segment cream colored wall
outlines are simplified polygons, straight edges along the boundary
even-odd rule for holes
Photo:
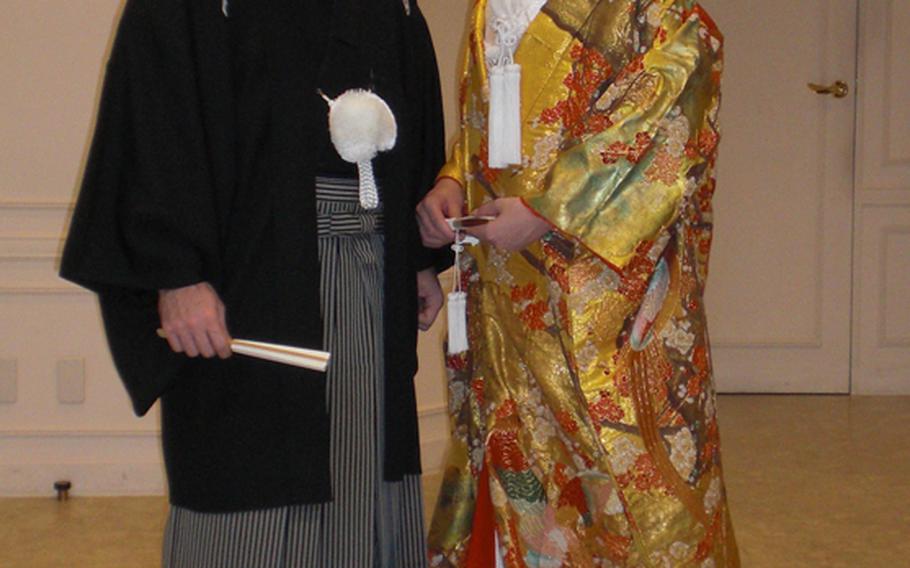
[[[81,174],[112,28],[120,9],[120,1],[63,2],[56,0],[5,0],[0,21],[0,75],[3,79],[0,95],[0,306],[0,495],[49,493],[54,479],[72,478],[77,492],[108,493],[162,492],[163,486],[156,415],[136,420],[107,355],[94,297],[56,278],[56,268],[64,227]]]
[[[457,119],[457,92],[456,75],[461,63],[461,50],[464,33],[464,24],[473,1],[467,0],[421,0],[420,6],[430,26],[436,48],[446,112],[446,130],[451,138]]]

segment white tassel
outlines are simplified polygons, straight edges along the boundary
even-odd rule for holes
[[[453,355],[464,352],[468,350],[467,325],[467,315],[466,311],[467,303],[467,293],[462,291],[448,293],[447,313],[448,321],[448,354]]]
[[[489,149],[488,162],[490,167],[496,169],[503,168],[507,165],[503,152],[503,142],[505,123],[504,105],[505,101],[505,67],[497,65],[491,69],[489,76],[490,93],[488,131],[489,129]]]
[[[521,66],[513,63],[506,65],[497,65],[490,71],[490,103],[489,114],[490,130],[488,162],[491,168],[498,169],[521,164],[521,137],[520,94]]]
[[[488,120],[489,138],[488,163],[491,168],[498,169],[521,164],[521,66],[514,61],[513,57],[522,33],[522,26],[518,25],[515,5],[506,6],[506,11],[490,23],[496,38],[496,49],[487,55],[494,54],[489,63],[489,113]]]
[[[489,140],[489,150],[488,161],[491,168],[498,169],[521,164],[521,137],[520,96],[521,66],[514,64],[493,66],[490,73]]]
[[[522,133],[521,126],[521,66],[517,64],[512,64],[505,67],[505,74],[503,102],[503,111],[504,115],[502,149],[504,160],[511,165],[520,165],[522,161],[521,154],[521,137]]]
[[[465,234],[459,230],[455,231],[455,240],[451,247],[455,253],[453,283],[453,290],[448,295],[447,311],[448,321],[448,355],[454,355],[468,351],[469,347],[467,332],[467,293],[461,289],[461,258],[465,245],[479,245],[479,240],[475,237]]]
[[[374,209],[378,207],[379,202],[377,185],[375,179],[372,161],[368,160],[358,162],[359,184],[359,194],[361,207],[365,209]]]

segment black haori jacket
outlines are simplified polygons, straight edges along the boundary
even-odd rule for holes
[[[223,14],[222,0],[128,0],[109,61],[94,141],[62,262],[61,276],[97,292],[115,364],[140,416],[161,399],[163,444],[172,503],[198,511],[237,511],[331,500],[325,374],[237,356],[224,360],[194,360],[172,353],[158,336],[157,290],[209,281],[226,303],[229,328],[233,336],[317,348],[322,346],[314,178],[321,164],[338,161],[328,140],[327,106],[316,91],[335,97],[350,88],[371,88],[389,103],[400,126],[397,147],[374,161],[386,216],[385,333],[385,479],[394,480],[419,472],[419,443],[413,379],[416,369],[416,271],[446,261],[420,246],[413,207],[432,184],[445,155],[438,71],[426,23],[413,0],[409,16],[400,0],[232,0]]]

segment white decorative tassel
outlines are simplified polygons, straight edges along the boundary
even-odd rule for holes
[[[523,27],[517,15],[523,11],[518,5],[504,4],[500,8],[506,10],[490,23],[495,39],[495,47],[488,52],[489,59],[489,140],[488,163],[491,168],[500,169],[513,165],[520,165],[522,161],[521,152],[521,66],[514,61],[514,54],[523,31]]]
[[[504,116],[503,111],[505,74],[502,66],[494,66],[489,72],[489,113],[488,122],[489,140],[488,161],[490,168],[501,168],[505,166],[502,154],[502,142],[504,131]]]
[[[467,315],[466,311],[467,303],[467,293],[462,291],[456,292],[452,291],[448,295],[447,309],[448,325],[448,353],[452,355],[464,352],[468,350],[467,328]]]
[[[505,116],[504,141],[504,153],[506,158],[511,164],[520,165],[522,161],[521,156],[521,138],[522,134],[521,111],[521,66],[517,64],[506,65],[505,76],[504,111]]]
[[[448,329],[448,355],[455,355],[467,351],[469,347],[467,332],[467,293],[461,289],[461,258],[465,245],[474,245],[479,244],[479,240],[473,236],[467,235],[460,231],[455,231],[456,237],[451,249],[455,252],[453,290],[448,295],[447,309]]]
[[[335,99],[330,99],[320,92],[329,105],[329,125],[332,142],[342,159],[358,165],[361,206],[366,209],[373,209],[379,206],[378,190],[373,171],[372,160],[381,152],[391,150],[395,146],[397,139],[397,124],[394,115],[386,102],[374,93],[359,89],[353,89],[345,92]]]
[[[521,66],[513,63],[505,65],[495,65],[490,72],[489,141],[489,152],[488,161],[491,168],[499,169],[521,164],[521,131],[520,100]]]

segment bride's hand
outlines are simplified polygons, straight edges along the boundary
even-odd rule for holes
[[[495,216],[495,220],[483,225],[466,229],[468,233],[493,246],[504,250],[515,251],[522,250],[545,235],[552,227],[549,222],[535,214],[520,198],[512,197],[510,198],[500,198],[485,204],[471,213],[477,216]]]

